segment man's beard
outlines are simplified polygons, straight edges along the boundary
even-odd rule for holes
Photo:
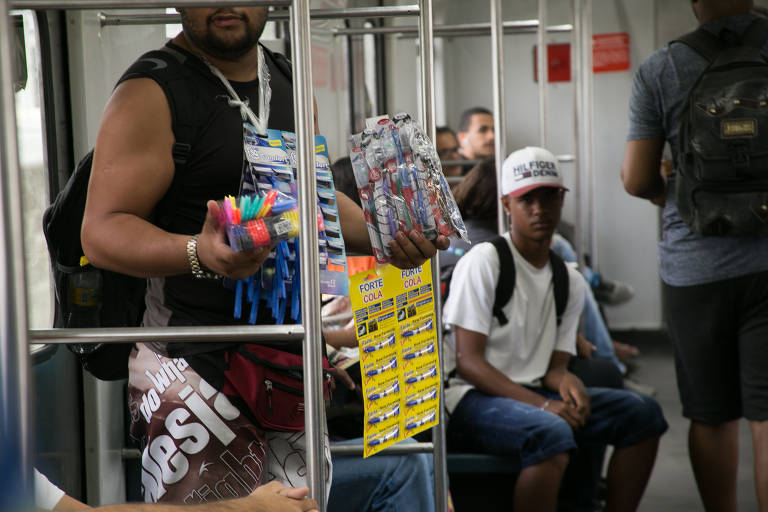
[[[218,11],[205,19],[206,24],[203,30],[194,30],[182,12],[182,24],[185,35],[193,44],[211,56],[222,60],[233,61],[246,54],[256,46],[263,31],[265,23],[263,22],[259,25],[255,25],[245,14],[235,13],[243,19],[245,27],[245,33],[238,39],[227,39],[219,37],[215,31],[211,29],[213,22],[213,16],[222,12]]]

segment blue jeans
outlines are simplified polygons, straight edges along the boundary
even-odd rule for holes
[[[626,374],[626,366],[618,360],[613,349],[612,340],[589,283],[593,272],[588,266],[581,272],[587,282],[584,305],[582,313],[584,336],[590,342],[595,345],[596,349],[594,356],[600,358],[609,359],[618,367],[622,374]],[[567,262],[577,262],[577,256],[571,244],[562,236],[553,237],[552,250]]]
[[[376,454],[364,460],[361,455],[346,456],[332,455],[333,475],[327,512],[353,511],[358,512],[392,512],[408,510],[429,511],[434,510],[433,460],[430,454],[388,455],[384,454]],[[342,442],[337,444],[362,444],[362,438]],[[402,443],[416,442],[410,438]]]
[[[476,390],[471,390],[463,397],[450,417],[447,430],[447,439],[450,450],[487,453],[515,457],[520,469],[537,464],[560,453],[568,451],[579,445],[611,445],[617,448],[629,446],[660,435],[668,428],[659,404],[649,396],[625,390],[592,387],[587,389],[590,397],[591,414],[585,426],[575,431],[561,417],[528,404],[508,398],[490,396]],[[539,388],[530,388],[542,396],[552,399],[560,399],[558,394]]]

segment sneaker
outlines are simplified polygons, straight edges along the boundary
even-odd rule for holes
[[[593,288],[595,299],[602,304],[613,305],[623,304],[629,300],[634,296],[634,290],[632,286],[627,283],[605,279],[600,279],[599,284]]]
[[[657,389],[649,385],[643,384],[631,379],[624,378],[623,383],[625,389],[631,391],[636,392],[647,395],[653,397],[657,394]]]

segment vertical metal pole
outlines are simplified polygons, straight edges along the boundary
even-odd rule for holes
[[[2,311],[0,319],[0,410],[3,414],[0,420],[0,433],[4,432],[6,446],[0,448],[8,450],[11,460],[9,475],[18,475],[22,489],[12,489],[28,497],[32,497],[32,432],[31,409],[29,405],[30,367],[29,362],[26,288],[20,177],[12,71],[13,54],[12,37],[13,33],[9,11],[9,3],[5,0],[0,0],[0,120],[0,143],[1,207],[3,246],[4,278],[0,279],[2,290]],[[18,467],[13,467],[14,462],[18,462]]]
[[[547,0],[538,0],[538,18],[537,41],[537,73],[539,100],[539,138],[540,146],[547,149],[547,119],[548,109],[547,92],[548,70],[548,54],[546,37],[548,24],[547,17]]]
[[[492,87],[494,107],[496,173],[498,187],[500,193],[502,180],[502,165],[506,155],[505,111],[503,41],[503,21],[501,0],[490,0],[491,49],[492,57],[492,74],[493,80]],[[498,212],[498,232],[502,233],[508,231],[507,219],[499,197]]]
[[[419,0],[420,13],[419,22],[420,72],[422,92],[421,115],[423,126],[429,138],[434,141],[436,137],[434,74],[434,48],[432,0]],[[446,445],[445,435],[446,421],[444,409],[442,406],[439,410],[439,425],[433,429],[434,492],[435,496],[435,511],[440,512],[445,512],[447,508],[447,497],[448,489],[447,480]],[[437,325],[442,325],[442,312],[439,298],[440,282],[440,265],[439,251],[432,260],[431,264],[434,302]],[[442,330],[436,328],[439,364],[443,368]],[[440,403],[444,405],[444,389],[440,385]]]
[[[576,161],[577,165],[576,198],[576,251],[580,260],[583,264],[583,254],[589,251],[592,265],[596,267],[598,258],[595,232],[594,199],[594,172],[592,126],[592,30],[591,26],[592,10],[591,0],[574,0],[574,28],[573,32],[574,50],[574,62],[578,64],[575,80],[576,127],[577,131]]]
[[[297,141],[296,146],[298,160],[297,175],[300,216],[300,267],[302,294],[302,320],[305,331],[303,344],[304,364],[305,426],[307,482],[312,496],[318,503],[320,511],[326,511],[326,494],[325,490],[326,472],[324,438],[325,426],[324,403],[322,389],[322,342],[320,330],[320,292],[318,272],[317,200],[314,167],[314,135],[311,54],[310,10],[308,0],[293,0],[290,13],[293,60],[294,96]]]
[[[582,178],[586,192],[586,203],[583,210],[586,216],[585,222],[586,232],[585,248],[589,250],[592,266],[598,269],[599,259],[597,244],[597,237],[595,207],[595,192],[596,182],[594,178],[596,172],[594,158],[593,133],[593,58],[592,0],[582,0],[582,7],[583,11],[582,18],[583,27],[581,33],[582,40],[583,70],[582,77],[584,81],[582,101],[583,105],[584,139],[584,164]]]
[[[581,48],[582,44],[581,34],[582,28],[582,0],[573,0],[572,4],[573,12],[573,28],[571,34],[571,51],[572,73],[574,84],[573,90],[574,120],[574,189],[571,193],[573,197],[575,218],[574,227],[574,246],[579,262],[583,265],[584,232],[582,224],[581,187],[581,175],[583,171],[583,159],[582,136],[583,132],[582,119],[584,115],[581,99],[583,94],[582,72],[584,73]]]

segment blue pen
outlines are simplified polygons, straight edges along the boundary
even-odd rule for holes
[[[437,368],[433,364],[430,369],[423,373],[422,374],[413,376],[406,379],[406,383],[411,384],[424,380],[431,377],[435,377],[437,374]]]
[[[417,351],[406,354],[402,357],[406,360],[410,360],[415,359],[424,355],[434,353],[435,346],[434,343],[430,343],[428,346]]]
[[[437,397],[437,387],[432,387],[432,388],[412,399],[406,401],[406,406],[411,407],[424,403]]]
[[[390,418],[397,416],[400,412],[398,402],[392,408],[380,415],[372,418],[369,420],[369,424],[374,424],[382,422]]]
[[[383,365],[383,366],[366,371],[366,375],[370,377],[381,374],[388,370],[393,369],[397,367],[397,359],[394,355],[390,360],[390,361]]]
[[[396,380],[393,385],[392,385],[380,392],[371,394],[368,397],[371,401],[380,399],[387,396],[391,394],[399,391],[399,384]]]
[[[369,446],[377,446],[397,437],[399,433],[399,426],[395,425],[392,429],[388,431],[378,438],[374,439],[369,442]]]
[[[427,413],[417,418],[412,422],[406,424],[405,428],[408,430],[414,429],[422,426],[434,420],[436,416],[435,410],[433,409]]]
[[[376,344],[367,346],[362,350],[366,353],[371,353],[379,350],[387,346],[391,346],[395,344],[396,339],[393,333],[384,340]]]

